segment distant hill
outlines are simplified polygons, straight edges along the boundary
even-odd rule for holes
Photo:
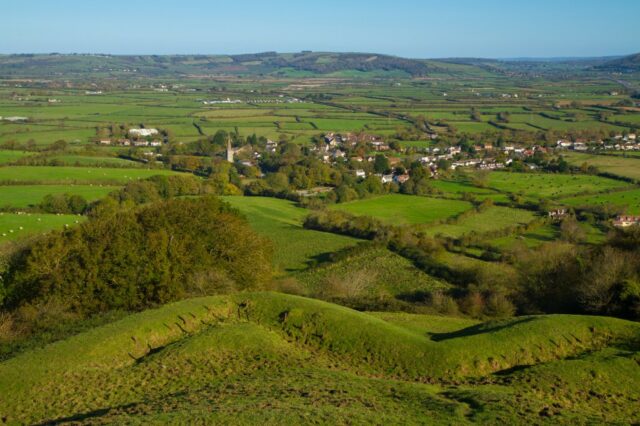
[[[640,71],[640,53],[631,55],[609,61],[595,67],[596,69],[604,71],[621,72],[635,72]]]
[[[411,77],[427,75],[432,68],[427,61],[402,58],[388,55],[357,53],[334,53],[312,52],[289,53],[264,52],[264,53],[233,55],[175,55],[169,56],[147,55],[135,55],[123,56],[119,55],[59,54],[35,55],[37,54],[0,55],[0,76],[6,77],[27,76],[36,77],[75,76],[79,75],[106,76],[116,75],[147,76],[233,74],[261,75],[281,72],[321,75],[344,72],[378,73],[394,73]]]

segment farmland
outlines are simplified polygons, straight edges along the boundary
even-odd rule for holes
[[[549,62],[469,59],[417,60],[378,55],[304,52],[283,54],[145,56],[91,55],[0,55],[0,396],[0,424],[100,423],[353,424],[637,424],[640,395],[638,368],[640,254],[636,228],[621,229],[619,213],[640,214],[638,151],[603,155],[605,144],[632,143],[640,118],[634,87],[640,87],[637,73],[612,74],[596,68],[608,59]]]
[[[585,163],[592,166],[595,166],[599,171],[636,180],[640,180],[640,160],[633,158],[627,158],[616,156],[592,155],[576,153],[572,153],[565,156],[569,162],[578,166],[579,166]]]
[[[123,184],[129,181],[147,178],[156,175],[169,175],[174,173],[165,170],[125,169],[115,168],[111,169],[107,168],[75,167],[48,167],[26,166],[14,166],[12,167],[0,167],[0,182],[7,184],[51,183],[52,184],[85,184],[89,183],[98,184]]]
[[[269,237],[273,241],[275,248],[274,262],[277,268],[284,271],[293,271],[305,269],[309,263],[325,254],[356,244],[358,240],[347,237],[303,229],[302,220],[307,213],[304,209],[300,209],[288,201],[269,198],[251,197],[225,197],[224,199],[246,216],[253,227],[258,231]]]
[[[448,200],[426,197],[416,197],[400,195],[389,195],[380,197],[336,205],[335,208],[357,215],[366,215],[375,217],[394,224],[426,224],[435,221],[449,218],[470,209],[472,205],[463,201]]]
[[[6,207],[21,208],[36,205],[47,195],[64,194],[69,193],[82,196],[89,201],[94,201],[104,197],[120,187],[114,186],[89,185],[3,185],[0,188],[0,207]]]
[[[542,174],[518,174],[499,172],[490,174],[488,185],[489,187],[498,191],[516,194],[537,199],[544,198],[554,199],[574,194],[602,192],[631,186],[627,183],[595,176],[577,175]]]
[[[612,205],[620,207],[624,209],[626,213],[636,215],[640,214],[640,190],[636,189],[624,191],[617,191],[609,193],[596,195],[567,198],[560,200],[561,203],[575,207]]]
[[[84,218],[73,215],[43,214],[19,214],[0,212],[0,244],[19,239],[32,235],[44,233],[51,230],[62,230],[66,227],[73,226],[83,220]]]
[[[526,210],[495,206],[491,207],[484,211],[464,217],[453,224],[446,224],[429,227],[428,232],[434,235],[440,235],[454,237],[458,237],[471,232],[480,234],[495,231],[509,227],[527,224],[535,219],[535,214]]]

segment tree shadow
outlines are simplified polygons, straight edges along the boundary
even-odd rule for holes
[[[487,333],[491,333],[510,328],[516,325],[522,324],[533,321],[536,318],[528,317],[506,323],[493,325],[484,323],[473,326],[456,331],[447,333],[431,333],[430,336],[431,340],[439,342],[456,338],[472,336]]]

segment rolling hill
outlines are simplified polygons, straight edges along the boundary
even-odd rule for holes
[[[193,299],[136,314],[39,349],[31,350],[0,363],[0,396],[0,411],[3,422],[46,424],[83,423],[139,423],[143,424],[217,422],[281,424],[285,423],[468,424],[473,422],[519,424],[632,423],[640,420],[636,405],[640,399],[640,324],[608,318],[560,315],[523,317],[481,324],[470,320],[403,314],[366,314],[316,300],[273,293],[254,293]]]
[[[132,56],[76,54],[34,54],[0,55],[0,76],[5,77],[19,76],[44,77],[90,75],[141,77],[228,74],[262,75],[285,71],[300,72],[313,75],[326,75],[343,71],[399,73],[408,76],[422,76],[437,68],[424,60],[407,59],[388,55],[357,53],[331,53],[307,52],[284,54],[273,52],[233,55],[216,55]]]
[[[640,71],[640,53],[639,53],[608,61],[596,67],[599,70],[617,72],[636,72]]]

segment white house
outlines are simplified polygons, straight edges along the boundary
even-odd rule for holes
[[[130,129],[128,133],[129,133],[130,136],[145,137],[153,136],[158,134],[159,133],[157,129],[153,128],[148,128],[150,129]]]

